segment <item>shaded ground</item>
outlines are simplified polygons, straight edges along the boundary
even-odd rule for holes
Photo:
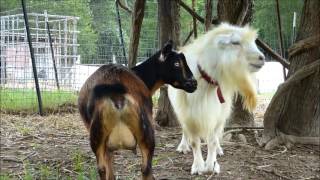
[[[1,174],[0,179],[96,179],[95,159],[88,142],[88,135],[77,113],[54,115],[50,115],[43,117],[33,115],[25,116],[2,114],[0,126],[1,136],[0,169]],[[160,179],[278,179],[320,179],[320,151],[319,146],[312,146],[298,145],[289,151],[283,147],[270,151],[266,151],[258,146],[254,137],[260,135],[262,131],[249,131],[235,132],[244,134],[246,136],[248,143],[243,143],[235,138],[223,145],[225,155],[218,158],[222,172],[218,175],[191,176],[190,173],[192,161],[192,153],[185,155],[177,153],[175,150],[181,136],[180,128],[162,128],[156,132],[156,139],[157,145],[153,162],[155,178]],[[135,155],[130,151],[122,151],[116,154],[115,164],[115,168],[118,179],[140,179],[140,155]],[[255,113],[258,124],[261,124],[262,113],[258,111],[266,109],[261,102],[257,113]]]

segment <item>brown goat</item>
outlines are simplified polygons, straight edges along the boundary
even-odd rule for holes
[[[137,145],[139,146],[142,156],[142,175],[143,179],[154,179],[152,172],[152,159],[155,145],[153,124],[152,119],[152,102],[151,97],[155,90],[165,83],[170,84],[175,87],[191,92],[195,91],[197,84],[187,64],[183,54],[172,50],[172,45],[170,41],[162,50],[158,52],[141,64],[135,67],[131,70],[121,65],[105,65],[101,67],[87,79],[80,92],[79,97],[79,110],[86,127],[90,134],[90,144],[92,149],[96,156],[99,175],[101,179],[114,179],[114,175],[112,167],[113,157],[113,151],[120,149],[129,149],[135,151]]]

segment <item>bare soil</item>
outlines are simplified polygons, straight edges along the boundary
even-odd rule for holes
[[[68,113],[48,115],[43,117],[36,115],[11,115],[2,113],[0,116],[1,119],[0,126],[1,139],[0,144],[1,148],[0,157],[0,179],[25,179],[29,176],[32,179],[95,179],[96,174],[95,161],[95,157],[90,148],[88,139],[88,135],[80,119],[78,113]],[[174,128],[161,128],[156,131],[156,145],[155,156],[153,162],[153,169],[156,179],[320,179],[320,150],[319,146],[306,145],[296,145],[290,150],[283,147],[271,151],[267,151],[257,145],[256,136],[261,136],[262,130],[243,130],[233,133],[233,137],[237,137],[238,132],[246,136],[247,143],[243,143],[236,138],[232,138],[230,142],[226,142],[222,145],[225,154],[218,158],[221,168],[221,173],[217,175],[190,175],[192,160],[192,152],[185,155],[177,152],[175,150],[180,140],[181,132],[180,127]],[[140,167],[141,157],[139,153],[135,155],[130,151],[121,151],[116,153],[114,167],[118,179],[140,179]],[[266,106],[260,105],[256,114],[257,124],[261,124],[262,112]],[[204,157],[206,157],[206,149],[203,144],[203,149]]]

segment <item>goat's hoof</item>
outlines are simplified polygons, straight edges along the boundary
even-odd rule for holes
[[[224,154],[223,149],[221,147],[216,149],[218,150],[216,151],[219,156],[223,156]]]
[[[203,162],[199,163],[193,163],[191,170],[191,174],[194,175],[199,174],[197,175],[201,175],[205,173],[205,163]]]
[[[180,153],[186,154],[191,151],[190,147],[186,144],[182,144],[180,143],[176,151],[178,151]]]
[[[206,174],[219,174],[220,172],[220,166],[216,160],[214,163],[206,163],[205,170]]]

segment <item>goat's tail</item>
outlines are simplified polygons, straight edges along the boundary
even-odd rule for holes
[[[100,108],[106,108],[112,111],[119,111],[123,109],[126,105],[128,101],[126,97],[127,90],[125,86],[123,84],[119,83],[114,83],[116,84],[104,84],[96,85],[93,89],[91,93],[87,108],[87,112],[88,116],[92,118],[93,116],[94,111],[99,111]]]
[[[122,109],[124,105],[124,101],[125,99],[124,95],[127,93],[127,89],[126,88],[123,84],[119,83],[114,83],[116,84],[103,84],[95,86],[92,93],[93,93],[92,96],[94,99],[100,99],[105,97],[109,97],[113,102],[116,108],[118,109]]]

